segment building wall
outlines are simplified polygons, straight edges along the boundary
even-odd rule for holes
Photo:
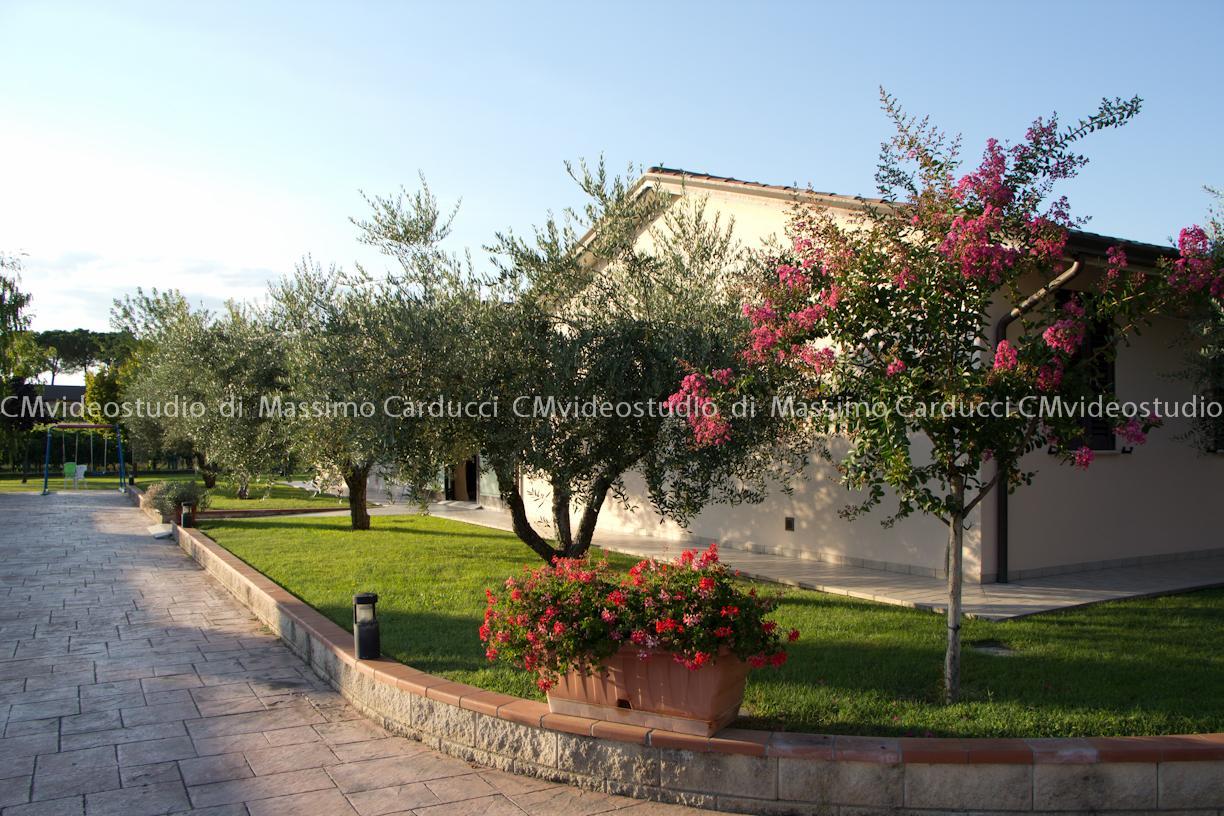
[[[1082,471],[1061,464],[1042,450],[1028,455],[1023,463],[1038,472],[1032,486],[1022,487],[1009,498],[1009,574],[1017,578],[1081,565],[1163,558],[1189,553],[1203,554],[1224,548],[1218,501],[1224,493],[1224,455],[1201,453],[1183,438],[1191,425],[1190,419],[1170,417],[1130,454],[1098,452],[1091,467]],[[1184,356],[1192,346],[1183,321],[1162,319],[1118,352],[1116,371],[1118,397],[1122,400],[1166,399],[1190,400],[1194,393],[1191,384],[1172,375],[1184,364]],[[985,554],[985,573],[995,573],[993,544]],[[993,503],[985,512],[993,520]]]

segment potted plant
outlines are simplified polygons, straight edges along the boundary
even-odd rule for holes
[[[203,510],[210,504],[210,492],[196,481],[161,481],[150,485],[145,494],[147,503],[151,504],[161,515],[163,523],[177,523],[181,519],[183,505],[190,504],[194,510]],[[188,526],[194,521],[193,517]]]
[[[778,601],[742,588],[711,546],[704,552],[686,551],[673,563],[643,560],[622,577],[602,561],[563,558],[508,580],[498,593],[486,589],[487,608],[480,634],[490,660],[503,659],[535,673],[552,711],[709,736],[737,717],[749,669],[769,665],[780,666],[786,659],[783,634],[768,617]],[[790,630],[788,640],[797,640],[798,631]]]

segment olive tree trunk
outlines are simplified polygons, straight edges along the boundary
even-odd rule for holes
[[[367,481],[371,465],[352,466],[344,474],[344,479],[348,492],[348,499],[351,521],[351,529],[356,530],[367,530],[371,527],[370,516],[367,509]]]

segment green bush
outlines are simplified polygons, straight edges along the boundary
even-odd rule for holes
[[[163,522],[175,521],[179,505],[190,504],[197,510],[207,509],[210,502],[210,492],[200,484],[194,481],[175,481],[157,481],[146,488],[145,495],[148,503],[160,512]]]

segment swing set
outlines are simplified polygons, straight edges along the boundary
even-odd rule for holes
[[[127,477],[122,440],[119,425],[84,423],[58,423],[47,427],[46,434],[44,464],[44,477],[42,495],[48,495],[52,453],[52,431],[61,431],[61,450],[65,481],[72,479],[75,485],[80,470],[84,468],[86,476],[94,465],[93,445],[94,433],[89,434],[89,450],[90,464],[88,469],[81,465],[67,459],[65,431],[113,431],[117,443],[118,488],[119,492],[125,492]],[[74,433],[74,461],[80,455],[80,438]],[[106,468],[107,446],[104,437],[102,471]],[[69,473],[69,467],[73,469],[74,473]]]

